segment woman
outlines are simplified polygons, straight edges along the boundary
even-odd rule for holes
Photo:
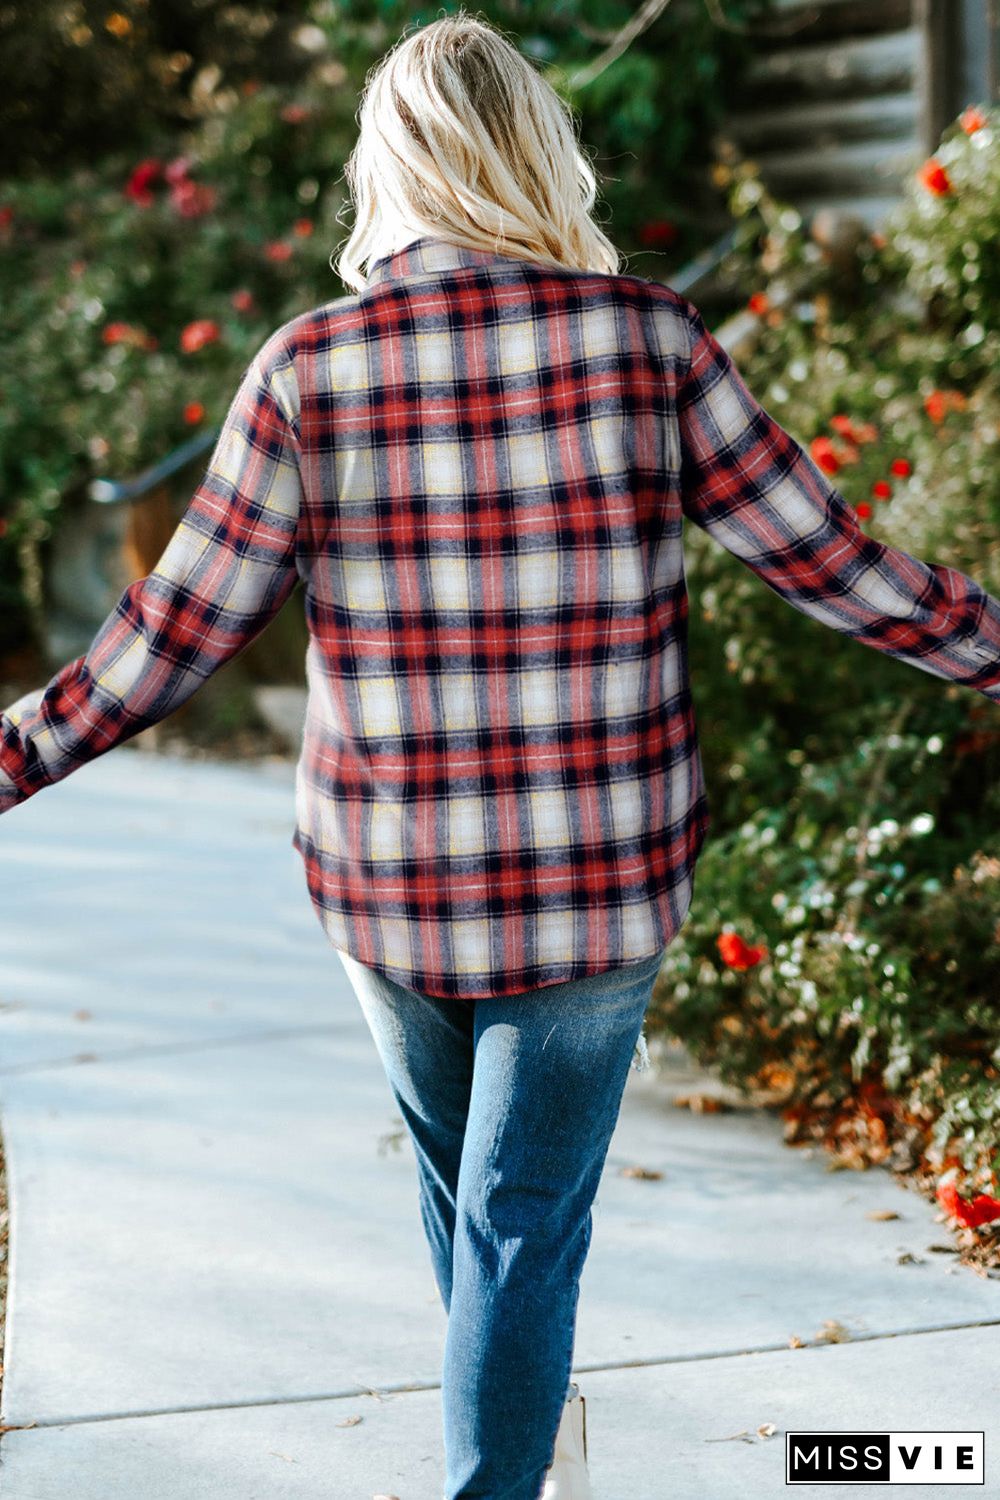
[[[422,1216],[448,1324],[442,1383],[447,1500],[587,1500],[582,1394],[570,1380],[579,1280],[590,1242],[593,1203],[661,955],[684,921],[709,820],[687,671],[682,518],[704,528],[798,610],[863,643],[1000,701],[1000,603],[961,571],[921,562],[858,531],[854,513],[798,444],[760,407],[690,301],[660,283],[621,273],[615,249],[591,217],[596,183],[563,103],[502,33],[461,12],[405,35],[366,80],[357,144],[346,168],[357,218],[336,268],[351,292],[289,321],[266,341],[244,374],[204,478],[155,570],[128,588],[86,654],[2,715],[0,810],[6,810],[170,713],[260,633],[302,579],[309,627],[307,724],[297,775],[295,836],[315,909],[355,988],[416,1150]]]

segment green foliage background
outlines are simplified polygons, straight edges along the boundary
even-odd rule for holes
[[[690,917],[668,952],[650,1024],[674,1031],[733,1084],[767,1091],[829,1122],[877,1086],[891,1095],[882,1147],[916,1126],[923,1162],[934,1172],[988,1192],[1000,1182],[1000,710],[976,692],[880,654],[799,615],[696,527],[686,541],[691,599],[691,666],[714,828],[699,864]],[[934,196],[917,173],[881,236],[861,235],[847,257],[805,235],[794,208],[771,199],[747,162],[722,167],[740,232],[744,286],[764,297],[755,347],[738,363],[757,399],[814,454],[831,444],[840,461],[833,480],[870,534],[924,561],[957,567],[1000,596],[1000,290],[992,248],[1000,218],[1000,111],[970,134],[956,121],[935,154],[948,173],[952,192]],[[745,970],[724,963],[717,939],[731,931],[765,955]]]

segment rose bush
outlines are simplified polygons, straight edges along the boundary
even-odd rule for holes
[[[410,0],[388,0],[376,7],[302,3],[301,14],[256,15],[254,34],[267,38],[260,79],[249,77],[252,44],[244,33],[229,47],[199,55],[209,17],[172,12],[165,69],[183,54],[185,86],[171,83],[172,114],[189,120],[186,130],[165,129],[158,90],[143,113],[143,81],[161,69],[143,50],[161,34],[153,22],[118,42],[133,52],[133,69],[123,78],[118,50],[87,29],[68,76],[115,77],[115,90],[100,89],[101,117],[111,140],[137,141],[136,151],[80,151],[77,134],[44,157],[55,165],[6,179],[0,197],[0,284],[5,308],[0,443],[0,604],[0,651],[25,633],[25,602],[37,621],[44,604],[41,558],[47,540],[69,512],[63,502],[95,476],[127,479],[196,434],[217,428],[249,356],[281,321],[344,292],[328,261],[347,233],[343,163],[356,137],[358,92],[373,61],[415,20]],[[709,127],[722,115],[727,82],[748,52],[739,31],[718,28],[706,7],[687,14],[668,9],[611,67],[580,75],[600,55],[616,17],[529,1],[516,19],[522,45],[579,111],[583,138],[615,166],[605,188],[617,239],[655,269],[665,251],[679,263],[704,243],[696,190],[709,152]],[[52,118],[54,105],[32,116],[32,142]],[[757,0],[729,0],[732,20],[753,9]],[[243,26],[251,17],[212,17],[212,26]],[[178,482],[179,500],[196,479],[195,464]],[[11,158],[19,158],[17,122],[10,122]],[[121,119],[106,118],[113,98],[121,100]],[[93,117],[92,101],[81,100],[79,115]],[[508,28],[510,16],[500,7],[496,24]]]

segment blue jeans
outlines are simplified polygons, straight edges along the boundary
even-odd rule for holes
[[[539,1500],[570,1383],[580,1277],[592,1237],[592,1211],[633,1056],[644,1057],[643,1020],[664,953],[580,980],[498,997],[442,998],[408,989],[337,949],[357,995],[415,1150],[421,1215],[448,1323],[442,1377],[446,1500]]]

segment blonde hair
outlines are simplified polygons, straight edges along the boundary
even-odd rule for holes
[[[358,112],[359,137],[343,169],[355,210],[354,227],[331,265],[346,285],[358,293],[368,284],[361,269],[420,235],[438,236],[474,248],[581,269],[618,272],[619,252],[590,216],[598,194],[595,173],[579,145],[571,108],[503,33],[490,24],[461,10],[403,35],[368,72]]]

